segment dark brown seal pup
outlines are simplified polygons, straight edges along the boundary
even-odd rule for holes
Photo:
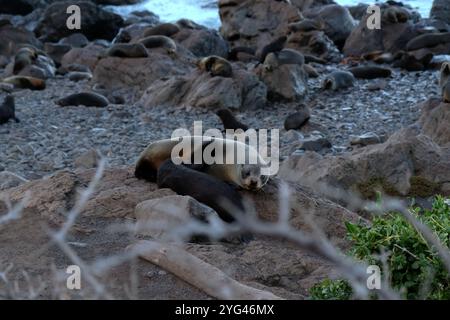
[[[15,115],[15,105],[14,98],[12,95],[8,95],[0,106],[0,124],[2,124],[6,123],[11,119],[13,119],[16,123],[20,122],[18,118]]]
[[[210,207],[216,211],[221,219],[227,222],[232,222],[235,220],[233,216],[245,211],[241,195],[230,185],[216,178],[205,173],[194,170],[183,165],[175,165],[170,158],[162,163],[157,172],[157,184],[159,188],[169,188],[180,195],[186,196],[190,196],[200,202]]]
[[[249,47],[242,46],[238,46],[231,49],[228,53],[228,60],[232,61],[236,61],[239,60],[238,57],[239,53],[244,53],[250,56],[255,56],[256,53],[254,49]]]
[[[139,43],[143,44],[146,48],[157,48],[162,47],[166,49],[170,53],[175,53],[177,49],[177,47],[175,41],[170,38],[166,36],[154,35],[155,36],[150,36],[143,38],[139,40]]]
[[[240,122],[234,117],[233,113],[229,109],[225,108],[226,109],[221,109],[216,112],[217,116],[218,115],[222,122],[224,127],[224,130],[231,129],[235,130],[240,129],[244,131],[248,130],[248,126]]]
[[[73,94],[61,99],[57,100],[56,103],[61,106],[78,106],[82,105],[85,106],[100,107],[104,107],[108,106],[109,102],[107,98],[99,94],[91,92],[82,92]]]
[[[286,44],[287,38],[286,36],[281,36],[272,42],[262,48],[259,59],[262,64],[268,54],[274,52],[278,52],[282,50]]]
[[[392,73],[392,70],[388,68],[385,68],[377,66],[359,66],[357,67],[353,67],[348,69],[348,71],[352,73],[356,78],[363,79],[368,79],[383,78],[390,77]]]
[[[308,107],[304,106],[302,110],[290,115],[285,119],[284,123],[284,127],[286,131],[293,130],[297,130],[304,126],[308,121],[310,118],[310,110]]]
[[[156,35],[160,35],[170,37],[180,31],[180,27],[178,25],[171,23],[164,23],[159,25],[158,25],[145,30],[143,34],[143,37],[153,36]]]
[[[144,58],[148,57],[148,53],[144,45],[140,43],[131,43],[133,44],[125,43],[117,43],[107,50],[106,54],[109,56],[113,57],[130,58]]]
[[[443,33],[431,33],[420,35],[412,39],[407,43],[406,47],[407,51],[411,51],[416,50],[423,48],[427,48],[450,42],[450,32],[445,32]]]
[[[441,89],[443,101],[449,104],[450,100],[450,62],[444,62],[441,67],[440,74],[440,79],[439,84]]]
[[[353,74],[351,72],[338,70],[332,72],[323,80],[322,87],[325,91],[330,89],[334,91],[347,88],[353,86],[355,82],[355,78]]]

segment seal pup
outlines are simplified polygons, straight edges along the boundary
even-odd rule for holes
[[[293,49],[283,49],[282,51],[269,53],[264,61],[264,67],[267,71],[271,71],[277,68],[278,66],[288,64],[295,64],[303,66],[305,62],[304,56],[299,52]]]
[[[423,48],[428,48],[436,46],[442,44],[450,42],[450,32],[444,32],[442,33],[429,33],[420,35],[412,39],[407,43],[406,48],[407,51],[412,51],[417,50]]]
[[[144,58],[148,57],[148,53],[145,46],[143,44],[139,43],[117,43],[113,45],[106,51],[106,55],[111,57],[132,58]]]
[[[265,61],[266,57],[269,53],[281,51],[284,47],[287,41],[287,37],[285,36],[281,36],[262,48],[262,49],[259,55],[259,60],[261,64]]]
[[[258,60],[257,59],[255,55],[256,53],[254,49],[250,47],[240,46],[236,46],[238,47],[235,47],[230,50],[229,51],[227,56],[228,60],[233,61],[238,61],[241,54],[245,54],[248,58],[253,58],[254,60]]]
[[[190,196],[200,202],[210,207],[216,211],[221,219],[227,222],[232,222],[236,219],[233,216],[238,213],[232,209],[236,209],[242,213],[245,211],[242,196],[230,185],[210,175],[190,168],[183,165],[177,165],[173,163],[171,159],[167,159],[159,167],[157,173],[157,184],[159,188],[168,188],[180,195],[185,196]]]
[[[389,77],[393,74],[391,69],[377,66],[366,65],[368,66],[360,66],[349,68],[348,71],[352,73],[356,78],[365,79],[369,79],[384,78]]]
[[[353,86],[356,80],[353,74],[349,72],[337,70],[338,71],[334,71],[328,75],[327,76],[324,80],[322,84],[322,88],[325,90],[331,89],[331,90],[335,91]]]
[[[82,105],[83,106],[101,107],[105,107],[109,105],[108,99],[102,95],[96,93],[90,92],[83,92],[79,93],[75,93],[54,102],[60,106],[78,106]]]
[[[450,74],[450,62],[444,62],[441,67],[440,74],[440,79],[439,84],[441,89],[443,101],[449,104],[450,100],[450,80],[449,82]]]
[[[400,23],[405,23],[410,19],[410,15],[408,11],[404,8],[394,5],[396,6],[391,6],[384,9],[382,9],[382,20],[383,22],[395,24]]]
[[[177,46],[174,40],[166,36],[156,35],[152,36],[149,36],[141,39],[137,42],[142,44],[147,48],[157,48],[161,47],[164,48],[171,54],[175,53],[177,49]]]
[[[232,77],[233,73],[231,63],[227,60],[221,57],[213,55],[211,56],[205,57],[197,61],[197,65],[199,69],[205,72],[209,72],[211,76]]]
[[[216,114],[221,120],[223,124],[224,128],[224,130],[230,129],[234,130],[241,129],[245,131],[249,129],[249,127],[236,119],[232,112],[228,108],[224,108],[217,111]]]
[[[156,35],[160,35],[168,37],[170,37],[180,31],[180,27],[176,24],[172,23],[162,23],[162,24],[155,26],[145,30],[143,33],[143,37],[153,36]]]
[[[11,119],[12,119],[17,123],[21,122],[20,121],[15,115],[15,105],[14,98],[12,95],[8,95],[0,106],[0,124],[2,124],[6,123]]]
[[[27,76],[13,76],[5,78],[0,82],[11,84],[16,88],[24,89],[39,90],[43,90],[47,87],[46,86],[45,80]]]

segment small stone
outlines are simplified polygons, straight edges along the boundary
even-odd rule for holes
[[[86,169],[95,168],[100,158],[100,155],[97,150],[93,149],[91,149],[75,159],[74,164],[76,168],[81,168]]]
[[[304,141],[301,147],[301,149],[308,151],[313,151],[318,152],[322,150],[327,148],[331,148],[332,146],[331,142],[326,138],[320,137],[314,137],[308,139]]]
[[[284,127],[286,131],[291,130],[296,130],[300,129],[303,125],[305,125],[310,118],[310,110],[308,107],[304,107],[302,110],[292,114],[288,116],[287,117],[284,122]]]

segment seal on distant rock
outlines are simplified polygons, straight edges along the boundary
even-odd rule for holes
[[[441,89],[443,101],[449,104],[450,100],[450,72],[450,62],[444,62],[441,67],[440,74],[440,80],[439,84]]]
[[[190,196],[200,202],[210,207],[215,210],[221,219],[227,222],[234,222],[233,214],[237,214],[235,208],[243,213],[244,209],[243,201],[241,195],[231,186],[226,183],[215,178],[205,173],[194,170],[182,165],[177,165],[173,163],[171,159],[167,159],[159,167],[157,173],[157,184],[159,188],[168,188],[180,195],[185,196]]]
[[[281,51],[284,47],[286,43],[287,39],[287,37],[285,36],[281,36],[262,48],[262,49],[259,55],[260,62],[262,63],[265,61],[266,57],[269,53]]]
[[[108,106],[109,102],[107,98],[102,95],[96,93],[90,92],[83,92],[79,93],[72,94],[64,98],[57,100],[56,103],[60,106],[81,106],[104,107]]]
[[[141,43],[118,43],[113,45],[106,51],[106,55],[111,57],[132,58],[144,58],[148,57],[148,53],[145,46]]]
[[[213,76],[232,77],[233,72],[232,70],[232,66],[230,62],[224,58],[218,56],[209,56],[198,60],[197,65],[199,69],[205,72],[209,72]]]
[[[221,120],[223,124],[225,130],[231,129],[234,130],[242,129],[244,131],[248,130],[249,127],[246,125],[237,120],[233,114],[230,109],[224,108],[226,109],[221,109],[216,112],[216,113]]]
[[[33,48],[29,47],[24,47],[19,50],[15,56],[14,60],[13,73],[13,74],[17,74],[23,69],[27,66],[32,64],[37,58],[38,57],[38,53]]]
[[[39,90],[43,90],[47,87],[46,86],[45,80],[27,76],[13,76],[5,78],[0,82],[12,84],[16,88],[24,89]]]
[[[8,95],[0,106],[0,124],[2,124],[6,123],[11,119],[18,123],[20,121],[15,115],[15,105],[14,98],[12,95]]]
[[[390,6],[382,10],[382,22],[392,23],[393,24],[401,23],[405,23],[409,20],[410,16],[408,11],[404,8],[397,6]]]
[[[240,53],[245,53],[246,55],[253,56],[256,54],[254,49],[249,47],[242,46],[238,46],[233,48],[228,52],[228,60],[233,61],[239,60],[238,59],[238,57]]]
[[[360,66],[349,68],[348,71],[352,73],[356,78],[364,79],[368,79],[383,78],[389,77],[393,74],[391,69],[377,66],[372,66],[368,65],[366,66]]]
[[[287,64],[295,64],[303,66],[305,61],[304,56],[299,52],[293,49],[284,49],[278,52],[274,52],[267,55],[264,61],[264,67],[267,71],[271,71],[275,69],[279,66]]]
[[[150,36],[140,39],[138,42],[142,44],[147,48],[157,48],[161,47],[166,49],[170,53],[175,53],[177,49],[177,46],[174,40],[166,36],[156,35],[154,36]]]
[[[180,27],[176,24],[172,23],[162,23],[162,24],[155,26],[145,30],[143,33],[143,37],[145,37],[159,35],[170,37],[180,31]]]
[[[222,164],[216,162],[202,166],[202,171],[226,182],[229,182],[245,189],[254,190],[260,189],[269,181],[267,176],[262,175],[261,170],[266,164],[255,148],[238,141],[211,137],[192,136],[161,140],[151,143],[141,154],[136,164],[135,171],[135,176],[140,179],[144,179],[148,181],[154,182],[156,177],[156,173],[160,165],[167,159],[176,157],[184,160],[184,162],[192,160],[196,153],[201,152],[201,155],[208,152],[212,153],[222,148]],[[233,163],[227,163],[227,153],[231,151],[235,157],[243,155],[246,161],[242,164],[234,159]],[[246,160],[252,160],[254,163]]]
[[[428,48],[436,46],[442,44],[450,42],[450,32],[444,32],[442,33],[429,33],[420,35],[412,39],[407,43],[406,48],[407,51],[412,51],[417,50],[423,48]]]
[[[351,73],[346,71],[336,70],[338,71],[334,71],[328,75],[327,76],[324,80],[322,84],[322,88],[326,90],[329,89],[335,91],[346,88],[351,87],[354,85],[355,79],[354,75]]]
[[[288,25],[289,31],[294,32],[307,32],[315,30],[322,30],[324,26],[322,22],[320,20],[316,19],[305,19],[298,22],[291,23]]]

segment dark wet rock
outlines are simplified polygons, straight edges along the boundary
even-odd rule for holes
[[[448,23],[446,24],[450,24],[450,9],[448,1],[444,0],[434,0],[430,14],[430,17]]]
[[[105,49],[103,46],[98,45],[94,43],[92,43],[83,48],[73,48],[64,55],[61,60],[61,65],[64,67],[73,64],[78,64],[87,66],[90,70],[94,70],[98,63]]]
[[[305,106],[302,110],[287,116],[284,122],[284,127],[286,131],[291,130],[296,130],[301,129],[302,126],[306,124],[310,117],[311,112],[309,108]]]
[[[21,46],[29,44],[38,48],[43,47],[40,41],[36,39],[35,35],[31,32],[22,28],[13,27],[13,26],[8,24],[6,25],[0,26],[0,55],[9,56],[14,55]]]
[[[53,60],[58,66],[61,65],[62,59],[64,55],[72,49],[73,48],[69,45],[65,44],[49,43],[45,43],[44,46],[44,50]]]
[[[86,37],[86,36],[81,33],[74,33],[60,40],[59,43],[65,45],[69,45],[72,47],[81,48],[86,46],[89,44],[89,40]]]

